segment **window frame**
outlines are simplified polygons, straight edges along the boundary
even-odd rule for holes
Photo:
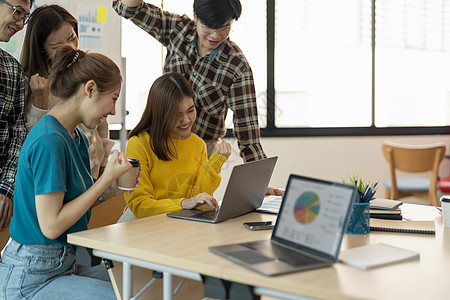
[[[275,64],[274,50],[275,46],[275,4],[276,0],[267,0],[267,51],[268,55],[267,60],[267,81],[267,128],[261,128],[261,137],[301,137],[324,136],[369,136],[373,135],[377,136],[398,135],[423,135],[446,134],[450,134],[450,126],[436,126],[412,127],[408,126],[402,127],[375,127],[375,60],[376,56],[375,39],[375,4],[376,0],[371,1],[372,10],[371,23],[371,54],[372,60],[371,65],[372,69],[371,80],[372,89],[371,96],[372,109],[371,116],[371,127],[343,127],[299,128],[280,128],[275,126],[275,104],[276,100],[274,84]],[[226,133],[232,135],[231,129]]]

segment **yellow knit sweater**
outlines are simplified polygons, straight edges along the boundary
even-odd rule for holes
[[[137,218],[141,218],[170,212],[182,209],[181,205],[181,201],[204,192],[212,195],[220,184],[221,178],[219,174],[222,166],[228,158],[214,152],[208,161],[206,151],[206,146],[203,140],[193,133],[186,140],[173,140],[176,148],[177,158],[170,161],[163,161],[157,158],[150,146],[149,141],[149,134],[145,131],[136,136],[131,137],[128,142],[126,152],[127,157],[134,158],[139,160],[142,168],[141,175],[140,186],[131,193],[125,193],[125,199],[129,208]]]

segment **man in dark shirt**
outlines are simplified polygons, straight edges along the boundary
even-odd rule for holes
[[[12,201],[14,193],[14,185],[17,168],[18,157],[20,149],[26,137],[26,132],[24,116],[25,94],[24,75],[21,67],[17,60],[5,51],[0,48],[0,230],[4,227],[8,226],[12,215]],[[14,34],[23,29],[25,23],[29,17],[31,6],[34,0],[0,0],[0,42],[8,42]]]

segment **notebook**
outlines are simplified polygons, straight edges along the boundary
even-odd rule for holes
[[[435,235],[435,226],[434,221],[413,221],[415,220],[407,221],[401,221],[397,220],[391,221],[392,220],[370,219],[370,231],[381,231],[392,232],[407,233],[426,234],[430,234]]]
[[[347,228],[353,202],[357,194],[356,187],[339,183],[295,175],[290,175],[274,229],[270,240],[263,240],[210,247],[210,251],[248,268],[265,275],[277,275],[297,271],[330,266],[337,261],[342,240]]]
[[[377,243],[353,248],[342,251],[340,254],[339,260],[344,263],[359,269],[366,270],[411,260],[418,259],[420,255],[418,252],[400,248],[394,246],[381,243]]]
[[[392,210],[399,208],[399,206],[403,204],[403,202],[398,200],[376,198],[371,201],[370,206],[371,209],[375,209]]]
[[[204,211],[195,209],[191,210],[185,210],[175,211],[167,214],[169,217],[213,223],[218,223],[250,212],[261,206],[266,191],[274,168],[278,157],[272,157],[266,159],[250,162],[243,164],[234,166],[229,179],[219,210],[210,210]]]
[[[278,214],[281,205],[282,199],[284,197],[280,196],[268,195],[269,196],[265,196],[263,201],[261,205],[258,209],[255,210],[256,212],[272,214]]]

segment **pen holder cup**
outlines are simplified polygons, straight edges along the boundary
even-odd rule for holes
[[[354,203],[353,205],[349,223],[347,230],[347,233],[352,234],[366,234],[370,233],[370,202],[365,203]]]

